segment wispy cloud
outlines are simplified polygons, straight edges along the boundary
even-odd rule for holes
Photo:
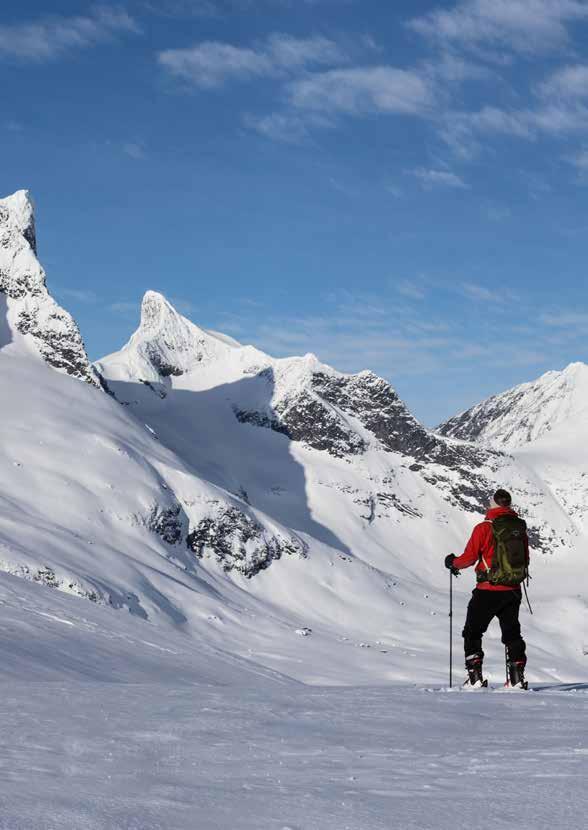
[[[431,189],[438,186],[460,189],[469,189],[469,185],[458,175],[448,170],[439,170],[420,167],[406,172],[417,178],[425,189]]]
[[[433,91],[431,82],[417,72],[388,66],[373,66],[331,70],[295,80],[289,85],[288,94],[291,105],[301,110],[310,110],[323,113],[357,115],[373,112],[405,114],[416,114],[428,110],[433,105]]]
[[[580,103],[569,104],[564,101],[554,101],[541,102],[536,108],[509,111],[493,106],[485,106],[481,110],[472,112],[449,112],[445,117],[439,134],[459,157],[468,159],[477,154],[482,147],[482,140],[499,135],[535,141],[541,134],[556,137],[563,137],[588,131],[588,107]]]
[[[39,19],[31,23],[0,24],[0,57],[39,62],[54,59],[71,50],[90,48],[121,34],[135,34],[139,32],[138,24],[123,8],[103,6],[86,15],[63,17],[54,16]]]
[[[274,33],[264,42],[254,47],[235,46],[229,43],[214,41],[201,42],[189,48],[163,50],[158,54],[159,64],[172,75],[200,88],[213,89],[231,81],[263,77],[282,77],[311,66],[334,65],[346,62],[346,56],[335,42],[324,37],[296,38],[286,34]]]
[[[584,148],[576,153],[566,157],[566,160],[576,168],[583,177],[588,175],[588,148]]]
[[[550,74],[529,91],[528,99],[531,103],[524,107],[507,109],[496,105],[487,104],[475,111],[447,111],[442,115],[440,133],[442,137],[460,157],[468,158],[476,154],[481,148],[481,141],[493,135],[500,135],[535,141],[542,135],[563,137],[588,131],[588,66],[581,64],[563,66]]]
[[[394,285],[396,290],[403,296],[409,299],[421,301],[425,298],[426,292],[421,283],[411,280],[402,280]]]
[[[55,290],[58,295],[85,304],[94,304],[98,302],[98,296],[94,291],[86,289],[70,288],[56,286]]]
[[[114,313],[126,316],[134,314],[138,316],[140,306],[140,302],[120,301],[109,304],[109,310]]]
[[[258,116],[251,114],[246,114],[243,119],[244,125],[265,137],[272,140],[295,144],[300,143],[308,139],[314,129],[328,129],[336,127],[334,121],[320,114],[301,113],[287,111],[271,113],[267,115]]]
[[[144,145],[140,142],[127,142],[123,144],[122,149],[125,154],[126,155],[135,160],[142,160],[146,158],[146,151]]]
[[[567,328],[580,326],[585,331],[588,326],[588,312],[583,312],[563,310],[541,314],[541,322],[548,326],[556,328]]]
[[[461,292],[468,298],[472,300],[488,303],[504,303],[509,295],[505,294],[502,290],[493,289],[471,282],[463,282],[460,287]]]
[[[5,127],[8,131],[13,132],[21,132],[25,129],[22,123],[14,119],[10,119],[5,122]]]
[[[301,5],[306,5],[310,6],[322,4],[334,4],[347,5],[352,3],[356,0],[146,0],[145,7],[151,12],[158,15],[178,18],[203,17],[222,18],[235,13],[246,13],[263,9],[270,10],[274,8],[295,8]]]
[[[575,21],[588,18],[588,4],[583,0],[462,0],[449,9],[439,9],[411,20],[409,25],[413,30],[435,42],[469,49],[486,48],[497,50],[506,49],[524,53],[548,52],[566,44],[568,40],[568,26]]]
[[[560,68],[538,85],[537,90],[540,96],[546,98],[582,99],[588,98],[588,66],[582,64],[578,65],[570,65]]]
[[[490,205],[486,209],[486,213],[487,217],[490,221],[499,223],[510,219],[512,215],[512,211],[508,206]]]
[[[190,315],[195,313],[198,311],[198,307],[190,300],[185,298],[174,296],[170,296],[168,299],[172,306],[182,315]]]

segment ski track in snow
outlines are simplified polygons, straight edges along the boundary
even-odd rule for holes
[[[199,685],[33,684],[3,684],[0,777],[2,830],[231,830],[349,830],[512,828],[580,827],[588,805],[585,781],[588,774],[587,692],[556,692],[449,694],[392,688],[332,689],[302,687],[220,688]]]

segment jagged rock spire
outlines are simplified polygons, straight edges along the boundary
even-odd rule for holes
[[[22,346],[37,354],[51,367],[97,386],[101,385],[97,374],[90,364],[78,327],[71,315],[57,304],[47,291],[45,273],[36,256],[36,243],[34,209],[28,190],[21,190],[0,201],[0,293],[7,295],[7,314],[9,327],[20,339]]]

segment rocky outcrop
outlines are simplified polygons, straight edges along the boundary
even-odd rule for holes
[[[8,318],[11,325],[40,356],[52,368],[96,386],[101,387],[100,379],[90,363],[77,325],[71,316],[54,301],[47,291],[45,274],[36,256],[36,238],[33,207],[28,192],[20,191],[0,202],[0,292],[6,295],[8,302]]]
[[[418,473],[430,484],[436,487],[449,500],[454,501],[469,512],[481,512],[481,505],[486,503],[492,485],[484,471],[496,464],[499,455],[474,446],[444,440],[422,426],[411,414],[390,384],[369,370],[352,376],[339,375],[320,372],[314,373],[312,382],[314,390],[326,401],[346,414],[354,416],[362,425],[386,450],[406,456],[411,470]],[[388,498],[395,499],[392,492]]]
[[[263,526],[234,506],[220,508],[217,515],[202,519],[194,529],[188,534],[187,541],[188,548],[193,551],[198,558],[214,557],[226,572],[236,571],[249,578],[270,566],[272,562],[286,555],[306,556],[306,549],[301,540],[293,536],[289,538],[279,535],[269,533]]]

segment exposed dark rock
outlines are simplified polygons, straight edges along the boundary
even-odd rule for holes
[[[438,434],[468,441],[477,441],[484,433],[489,424],[502,418],[510,412],[516,409],[525,396],[525,391],[521,389],[495,396],[446,421],[437,427]],[[517,431],[522,432],[526,427],[518,418],[516,424]],[[530,431],[533,423],[528,423],[528,441],[531,436]]]
[[[385,508],[391,506],[401,513],[416,518],[422,518],[423,514],[414,507],[403,502],[400,499],[395,493],[385,492],[380,492],[376,494],[378,502]]]
[[[176,505],[168,508],[162,508],[156,505],[152,510],[147,521],[147,525],[149,529],[156,533],[166,542],[171,545],[178,543],[182,537],[183,533],[183,513],[180,505]]]
[[[328,452],[332,455],[338,457],[361,454],[365,451],[366,444],[353,430],[346,426],[340,415],[310,394],[302,393],[295,398],[280,402],[276,406],[273,414],[254,411],[245,411],[234,407],[235,416],[241,422],[271,429],[286,436],[291,440],[301,442],[315,449]]]
[[[162,399],[165,399],[167,395],[166,391],[162,389],[157,389],[154,384],[147,380],[139,378],[139,382],[144,385],[148,387],[152,392]]]
[[[493,486],[479,471],[484,467],[492,467],[501,455],[477,447],[453,443],[443,439],[423,427],[411,414],[389,383],[369,371],[352,376],[340,376],[317,372],[313,376],[313,387],[321,397],[344,412],[356,417],[363,425],[386,449],[416,459],[408,468],[415,472],[420,472],[428,483],[437,486],[444,497],[456,502],[464,509],[470,512],[482,512]],[[459,481],[445,471],[455,471],[459,473]],[[435,464],[433,473],[430,466]]]
[[[83,586],[78,582],[66,576],[58,576],[52,568],[48,566],[42,567],[29,566],[25,564],[13,565],[4,562],[0,562],[0,570],[26,580],[37,583],[44,586],[72,594],[78,597],[90,600],[91,602],[104,604],[103,598],[95,591],[87,588]]]
[[[249,578],[270,566],[272,562],[281,558],[284,554],[306,556],[306,550],[301,541],[294,537],[286,538],[276,535],[268,536],[263,527],[235,507],[229,507],[220,511],[217,516],[204,518],[188,535],[186,540],[188,547],[198,558],[213,555],[227,573],[234,570]]]
[[[178,377],[184,374],[184,370],[168,362],[163,359],[158,345],[148,343],[145,347],[146,354],[151,364],[162,378],[173,376]],[[173,351],[173,344],[166,343],[167,350]]]
[[[303,392],[294,398],[281,401],[274,408],[281,422],[288,430],[287,435],[294,441],[300,441],[317,450],[324,450],[337,457],[362,454],[366,448],[365,442],[345,421],[340,414],[313,395]]]
[[[250,411],[242,410],[235,406],[233,408],[235,416],[240,423],[247,423],[256,426],[270,429],[287,436],[292,439],[292,437],[286,425],[281,422],[277,417],[271,417],[267,414],[255,411]]]

